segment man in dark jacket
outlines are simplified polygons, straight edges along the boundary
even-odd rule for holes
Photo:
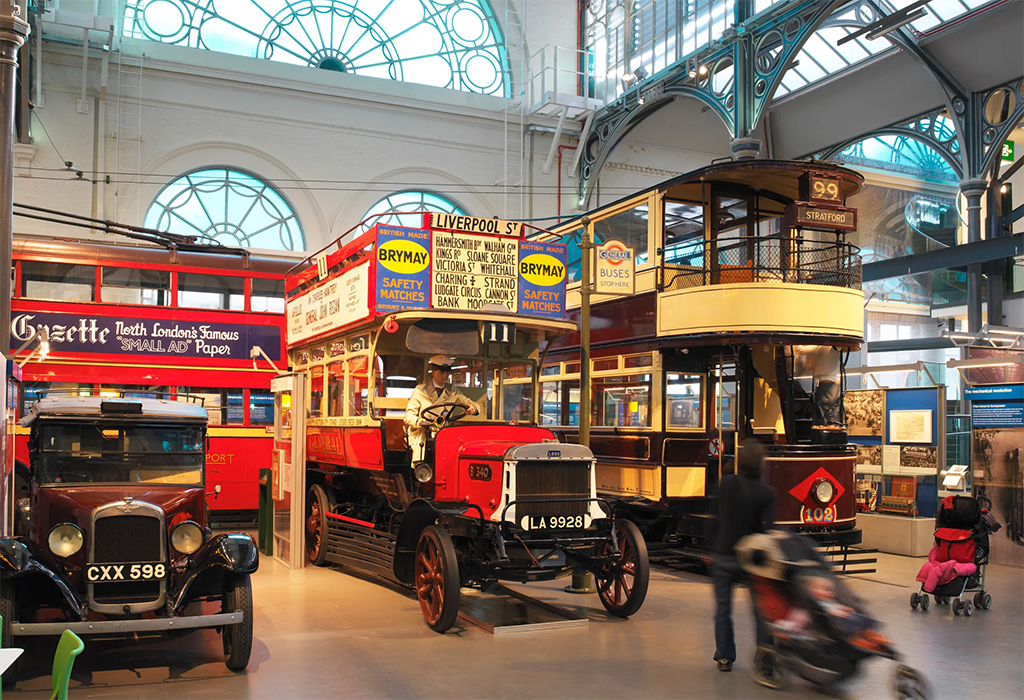
[[[775,515],[775,490],[760,480],[765,451],[764,446],[749,439],[739,452],[738,473],[725,476],[719,485],[718,512],[719,519],[712,574],[716,605],[715,622],[715,636],[716,648],[714,657],[720,671],[730,671],[736,658],[736,652],[731,614],[732,592],[734,584],[746,578],[737,561],[735,545],[743,537],[749,534],[763,532],[773,526]],[[770,643],[769,635],[763,624],[757,622],[757,641],[760,646]]]

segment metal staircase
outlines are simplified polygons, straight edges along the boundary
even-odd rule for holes
[[[526,71],[526,57],[523,28],[527,3],[505,0],[504,25],[507,60],[506,81],[510,91],[503,113],[503,179],[498,182],[503,192],[503,219],[514,219],[522,218],[525,208],[524,174],[525,170],[525,111],[524,90]],[[521,5],[520,9],[515,8],[517,4]]]
[[[144,212],[140,211],[140,177],[142,161],[142,110],[144,55],[141,50],[134,51],[121,42],[116,66],[117,76],[117,107],[108,118],[110,132],[114,139],[115,148],[114,169],[114,191],[115,217],[117,221],[134,225],[141,225]]]

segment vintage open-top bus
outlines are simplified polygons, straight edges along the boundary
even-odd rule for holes
[[[844,202],[863,185],[861,175],[830,163],[758,160],[720,163],[685,174],[577,217],[554,230],[573,247],[585,230],[595,245],[617,241],[618,249],[632,248],[636,291],[631,295],[593,294],[590,307],[591,349],[591,425],[590,446],[597,458],[598,493],[613,497],[650,538],[678,535],[699,549],[719,479],[744,441],[757,440],[769,445],[766,476],[778,493],[777,523],[844,547],[861,541],[855,522],[855,447],[847,443],[842,414],[845,360],[863,340],[863,298],[858,250],[844,239],[856,226],[856,212]],[[580,336],[571,334],[554,339],[540,370],[540,423],[570,443],[577,440],[580,420]],[[569,257],[569,306],[573,318],[581,314],[579,247]]]
[[[612,615],[629,616],[641,607],[649,581],[646,546],[633,522],[613,519],[607,503],[596,497],[593,454],[584,446],[558,443],[552,431],[536,426],[538,365],[550,340],[576,328],[564,319],[566,247],[558,242],[528,242],[518,222],[427,214],[422,229],[378,226],[286,275],[287,342],[292,376],[276,379],[276,452],[275,495],[281,508],[300,508],[286,487],[293,469],[305,468],[305,551],[312,564],[331,562],[413,586],[428,625],[441,633],[453,625],[458,614],[460,587],[499,580],[528,581],[549,579],[586,569],[596,576],[601,601]],[[451,359],[452,383],[462,397],[407,411],[416,386],[428,378],[427,361],[440,355]],[[425,451],[414,460],[407,434],[409,416],[428,423]],[[305,450],[298,464],[293,456],[294,442]]]

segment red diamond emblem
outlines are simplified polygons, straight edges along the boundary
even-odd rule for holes
[[[813,485],[820,479],[824,478],[832,482],[834,487],[834,492],[833,499],[825,506],[830,506],[838,500],[845,491],[841,483],[823,467],[819,467],[816,471],[794,487],[788,492],[798,500],[807,505],[811,505],[809,497],[809,492]]]

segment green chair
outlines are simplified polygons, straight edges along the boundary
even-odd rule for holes
[[[62,634],[54,656],[52,672],[52,683],[53,693],[50,700],[67,700],[69,683],[71,674],[75,659],[84,649],[84,643],[79,637],[69,630],[65,630]]]

